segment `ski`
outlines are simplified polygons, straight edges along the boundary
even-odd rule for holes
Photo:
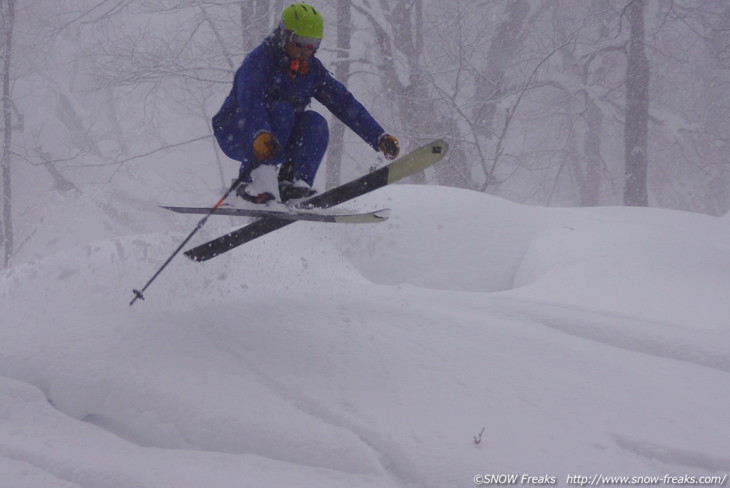
[[[390,209],[382,209],[370,212],[358,213],[341,213],[317,211],[316,209],[300,209],[296,208],[279,210],[263,208],[259,209],[251,208],[243,208],[220,206],[212,215],[266,218],[273,218],[282,220],[356,224],[363,223],[376,223],[385,221],[390,215]],[[206,207],[188,207],[162,206],[160,207],[174,212],[188,214],[210,214],[213,209]]]
[[[361,177],[312,197],[299,204],[304,207],[319,208],[328,208],[365,194],[419,172],[441,160],[448,150],[448,144],[442,140],[436,140],[406,155],[387,165]],[[201,262],[213,258],[238,246],[293,223],[294,221],[277,218],[265,217],[229,233],[186,251],[185,255],[195,261]]]

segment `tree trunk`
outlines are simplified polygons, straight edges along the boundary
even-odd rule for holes
[[[603,116],[601,111],[593,99],[588,99],[585,115],[585,120],[587,128],[584,137],[584,147],[585,169],[584,178],[580,185],[580,202],[581,206],[598,206],[600,203],[600,197],[601,175],[600,170],[602,162],[601,149],[601,140]]]
[[[14,248],[14,237],[12,221],[12,200],[11,169],[10,161],[13,125],[12,120],[12,106],[10,90],[11,82],[11,60],[15,7],[15,0],[0,0],[0,24],[4,33],[2,40],[2,55],[3,77],[2,84],[3,126],[4,134],[1,166],[2,170],[2,190],[3,220],[0,229],[0,237],[3,247],[3,261],[4,267],[8,267]]]
[[[349,0],[337,0],[337,63],[335,69],[335,78],[346,85],[350,74],[351,62],[345,60],[350,57],[351,39],[351,6]],[[333,120],[330,137],[326,168],[326,187],[330,188],[339,185],[341,178],[341,170],[345,131],[345,125],[337,120]]]
[[[472,129],[475,134],[486,135],[487,139],[495,140],[494,157],[489,161],[483,160],[482,164],[485,174],[485,181],[481,188],[485,193],[495,179],[495,172],[499,158],[503,150],[503,137],[499,136],[499,130],[495,126],[495,121],[498,104],[505,94],[507,88],[505,78],[508,67],[514,62],[514,55],[520,45],[520,39],[524,31],[524,24],[530,9],[529,3],[525,0],[518,0],[505,3],[505,18],[496,29],[487,53],[486,67],[484,73],[486,84],[478,86],[475,93],[474,124]]]
[[[514,62],[514,55],[519,46],[519,39],[523,31],[523,26],[530,8],[528,2],[524,0],[518,0],[505,4],[505,18],[495,31],[487,55],[487,59],[484,72],[485,86],[480,85],[475,94],[475,121],[481,132],[490,136],[495,134],[494,123],[497,102],[505,95],[505,74],[510,64]]]
[[[441,132],[438,128],[438,121],[434,114],[433,106],[428,102],[429,96],[423,64],[423,0],[415,0],[411,2],[405,1],[398,1],[392,11],[394,24],[394,42],[407,57],[409,61],[408,78],[408,83],[399,94],[400,111],[404,120],[405,131],[413,134],[412,141],[416,148],[433,139],[432,134]],[[425,172],[420,172],[407,179],[412,183],[425,183]],[[415,147],[405,147],[406,152]]]
[[[240,4],[241,19],[242,25],[242,40],[244,51],[249,52],[257,46],[273,28],[269,20],[269,13],[271,5],[269,0],[254,0],[244,1],[242,0]],[[282,2],[276,1],[277,6]],[[282,10],[278,9],[277,15]]]
[[[649,63],[645,53],[644,36],[644,11],[647,0],[632,0],[627,7],[627,14],[630,25],[630,34],[626,81],[625,159],[625,176],[624,205],[643,206],[648,206],[647,173],[647,147],[649,112]]]

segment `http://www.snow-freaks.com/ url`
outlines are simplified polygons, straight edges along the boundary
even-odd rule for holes
[[[624,476],[597,474],[590,475],[569,474],[563,478],[553,475],[507,474],[476,474],[473,478],[474,484],[479,486],[486,485],[502,486],[517,485],[533,486],[548,485],[558,485],[561,481],[570,486],[584,487],[645,485],[650,486],[666,485],[671,486],[714,486],[725,487],[728,479],[728,474],[699,476],[695,475],[676,475],[672,474],[639,476]]]

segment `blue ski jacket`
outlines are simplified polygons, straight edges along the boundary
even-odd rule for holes
[[[249,159],[254,137],[262,131],[273,132],[270,120],[270,114],[275,103],[283,101],[292,104],[296,113],[302,113],[314,97],[373,148],[377,151],[379,139],[385,131],[359,101],[338,81],[329,73],[320,60],[313,56],[307,61],[307,66],[294,70],[292,61],[278,44],[278,35],[275,31],[247,56],[236,72],[232,89],[219,111],[213,118],[214,133],[222,149],[229,157],[241,161]]]

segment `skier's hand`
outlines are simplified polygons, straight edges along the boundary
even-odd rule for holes
[[[378,145],[379,150],[382,151],[386,159],[393,160],[398,156],[400,150],[399,145],[399,141],[393,136],[389,134],[383,134],[380,139]]]
[[[273,157],[276,152],[281,149],[281,145],[274,134],[264,131],[256,136],[253,143],[253,152],[257,160],[261,161],[265,161]]]

